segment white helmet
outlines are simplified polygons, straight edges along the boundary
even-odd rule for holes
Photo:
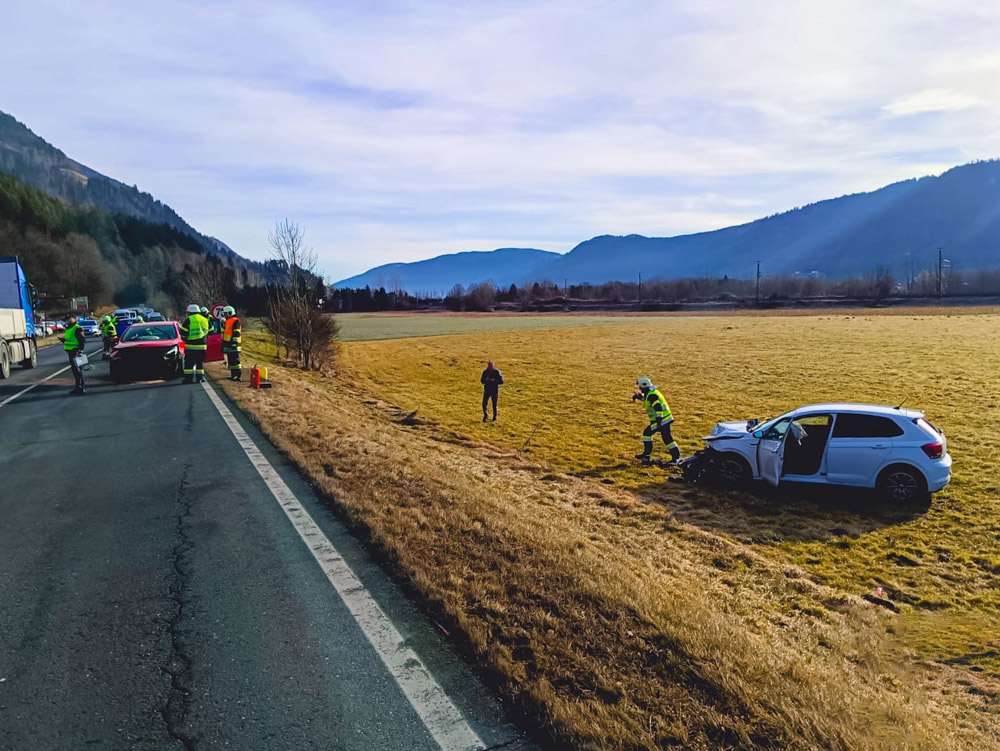
[[[652,381],[649,377],[644,376],[638,378],[636,382],[636,386],[641,389],[645,389],[650,390],[654,388]]]
[[[222,310],[223,315],[228,316],[235,316],[236,314],[235,308],[233,306],[227,305]]]
[[[200,312],[200,307],[196,304],[189,304],[186,309],[187,313],[191,314]]]

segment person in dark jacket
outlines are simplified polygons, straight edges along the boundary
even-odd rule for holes
[[[492,361],[489,361],[486,368],[481,375],[481,383],[484,389],[482,402],[483,422],[487,421],[487,411],[488,403],[492,401],[492,419],[494,423],[497,419],[497,408],[499,392],[499,388],[504,382],[502,374],[494,365]]]
[[[86,342],[86,337],[84,331],[77,321],[77,315],[71,314],[67,319],[67,326],[60,338],[63,342],[64,350],[67,354],[75,382],[75,387],[70,393],[74,395],[81,395],[85,393],[85,383],[82,369],[77,363],[77,357],[83,354]]]

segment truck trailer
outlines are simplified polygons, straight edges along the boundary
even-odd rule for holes
[[[18,262],[17,257],[7,256],[0,256],[0,379],[10,378],[12,365],[19,365],[25,368],[34,368],[37,363],[36,329],[33,309],[34,305],[34,292]]]

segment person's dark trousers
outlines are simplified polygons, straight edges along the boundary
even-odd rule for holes
[[[76,352],[67,352],[68,357],[75,382],[75,391],[82,392],[85,388],[85,383],[82,369],[75,362],[75,358],[82,353],[78,351]]]
[[[659,432],[666,447],[670,452],[671,456],[674,461],[678,461],[680,457],[680,451],[676,442],[672,437],[671,422],[660,425],[654,423],[650,424],[643,433],[643,438],[644,450],[643,455],[647,457],[652,454],[653,436]]]
[[[487,390],[484,390],[482,404],[483,417],[484,421],[487,419],[487,409],[490,402],[492,402],[492,417],[495,422],[497,418],[498,390]]]
[[[236,381],[241,381],[241,368],[240,351],[227,351],[226,354],[227,363],[230,370],[230,379]]]
[[[189,347],[185,351],[183,372],[187,383],[198,382],[199,376],[204,378],[204,363],[206,354],[206,350],[202,349],[193,349]]]

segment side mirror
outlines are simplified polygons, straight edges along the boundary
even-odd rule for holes
[[[762,439],[764,434],[763,430],[758,430],[753,432],[753,437],[757,439]]]

